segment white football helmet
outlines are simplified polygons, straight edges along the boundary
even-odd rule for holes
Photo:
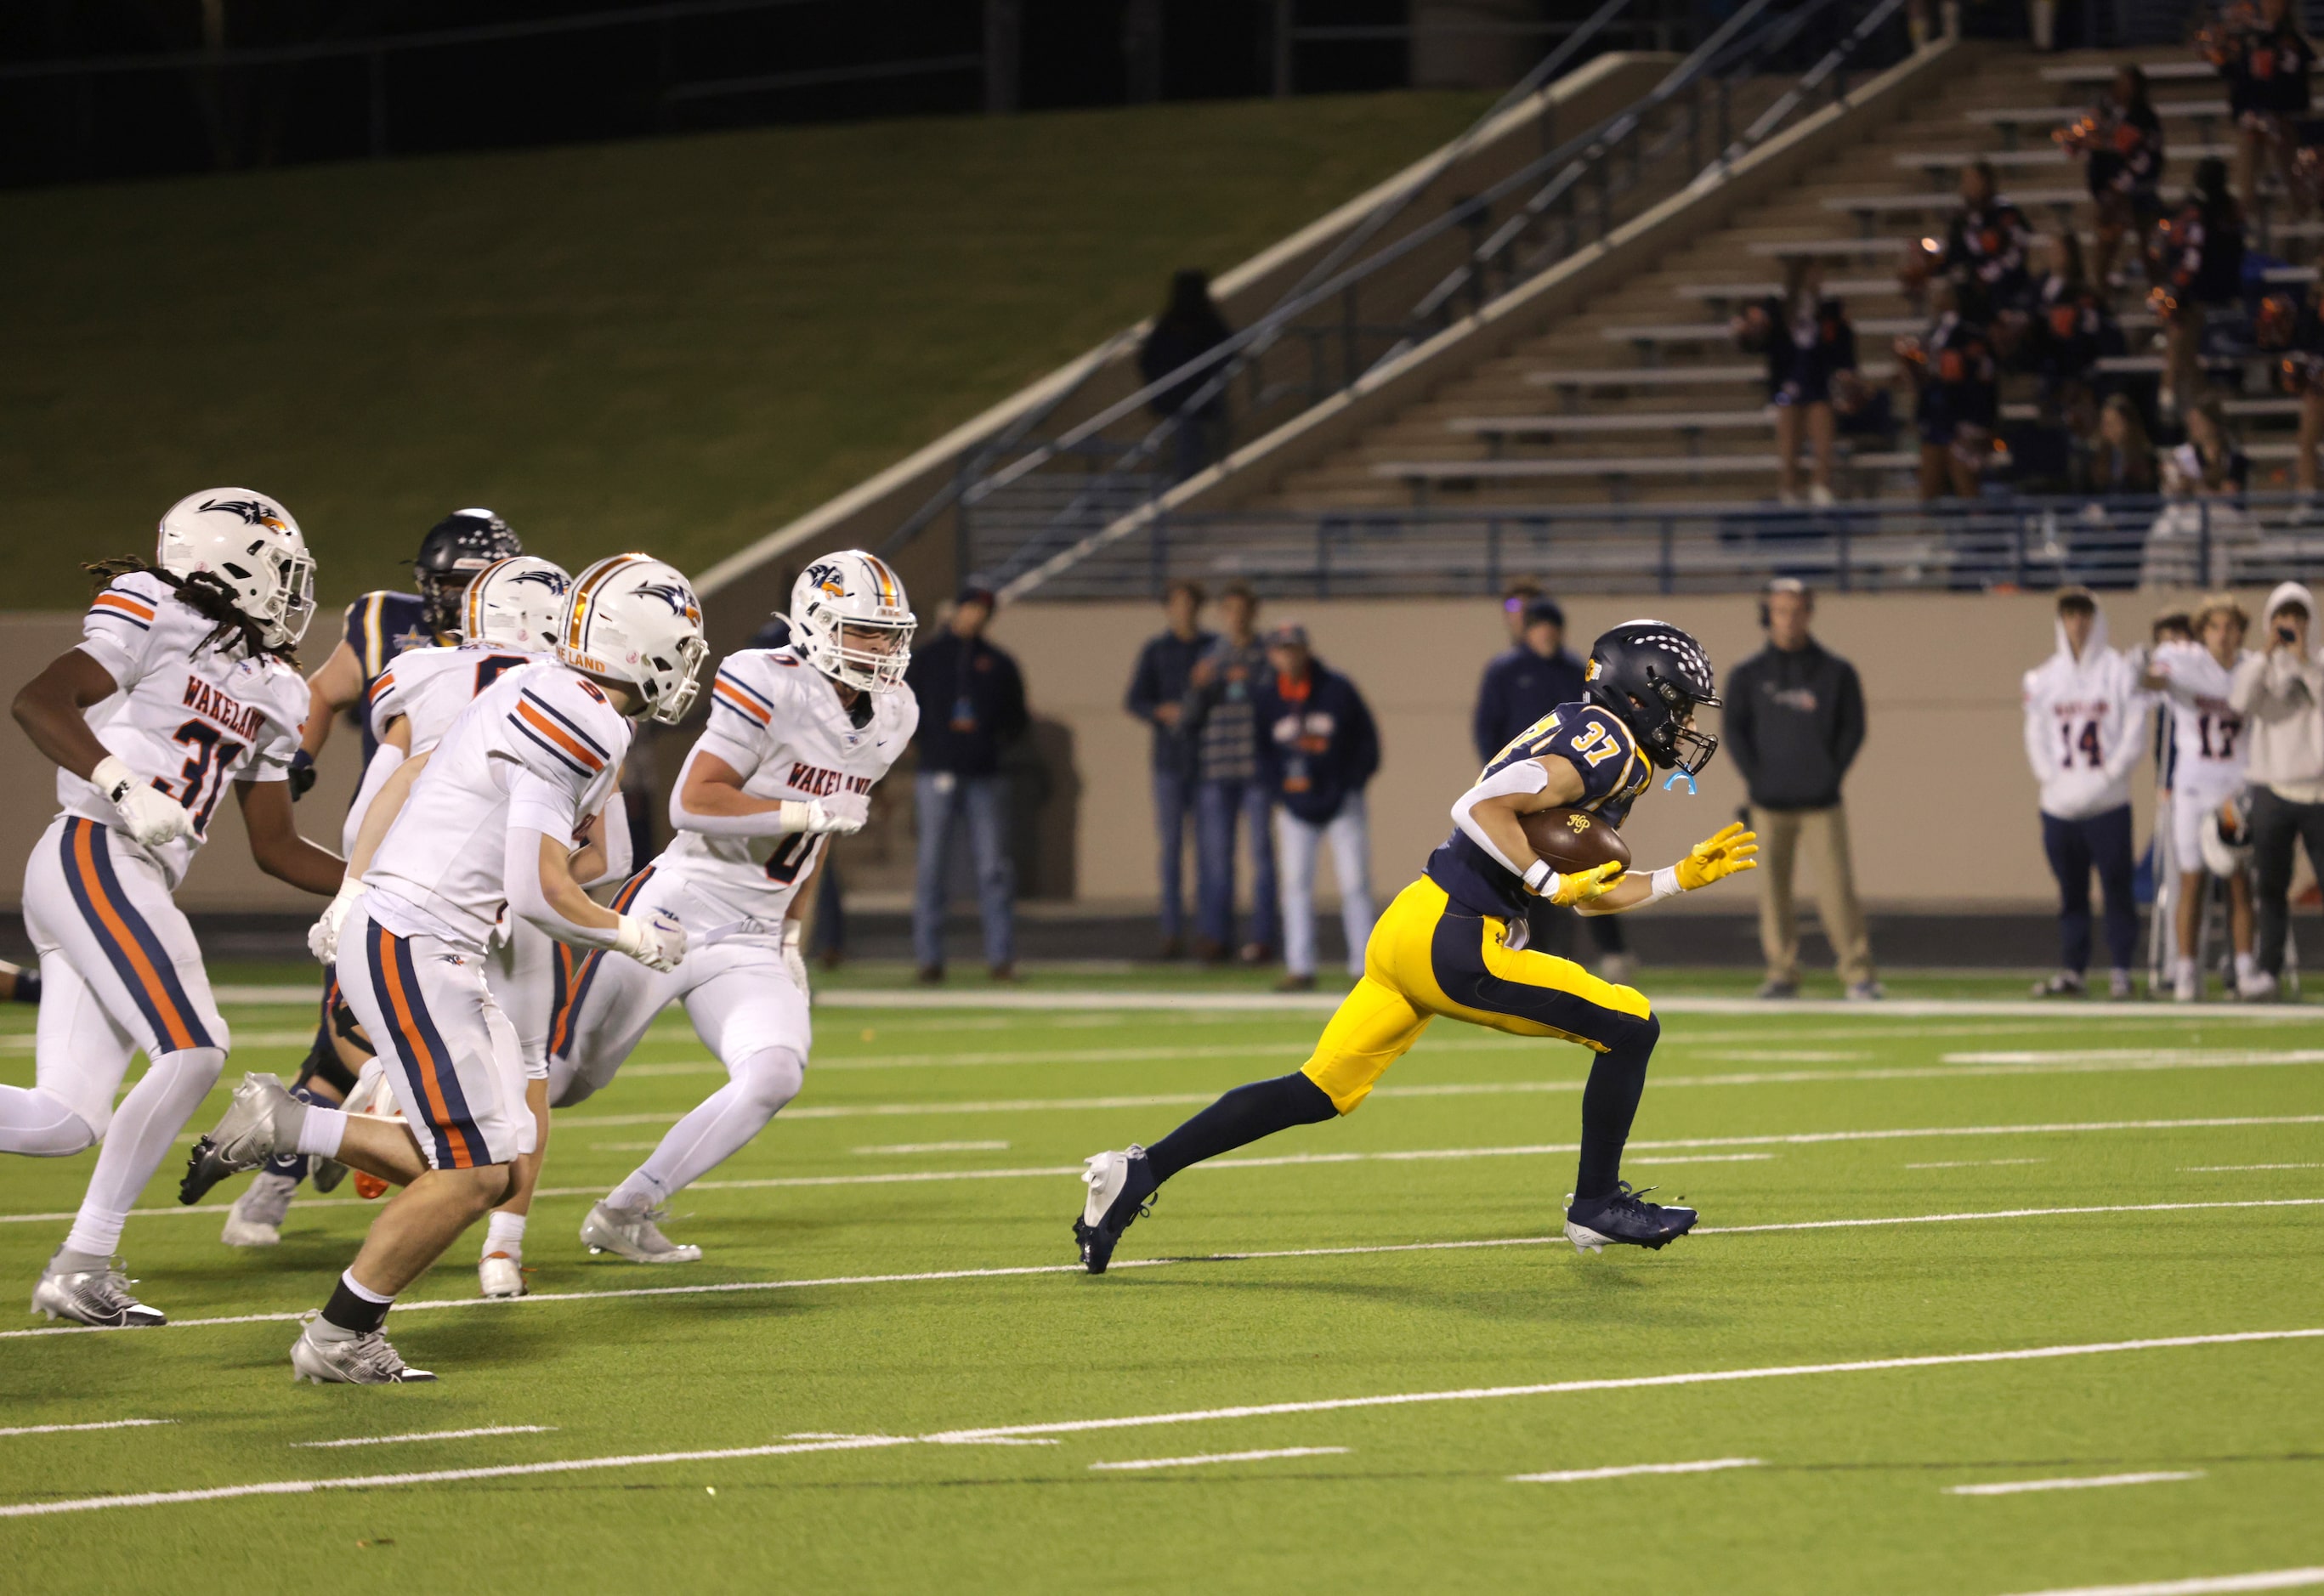
[[[656,721],[674,724],[684,717],[698,689],[697,675],[706,655],[700,605],[689,583],[673,566],[642,554],[628,553],[598,560],[574,579],[565,596],[558,623],[556,657],[569,668],[631,685],[644,697],[644,712]]]
[[[789,617],[796,643],[807,662],[825,675],[860,689],[876,692],[892,691],[902,686],[917,623],[899,578],[881,558],[859,549],[847,549],[828,554],[809,564],[794,584]]]
[[[462,633],[467,642],[480,641],[526,652],[547,652],[556,646],[565,595],[572,579],[562,567],[541,557],[518,556],[497,560],[473,578],[463,599]]]
[[[206,573],[232,592],[235,607],[259,623],[266,648],[296,647],[314,613],[313,563],[296,521],[279,503],[249,490],[225,486],[189,495],[169,509],[160,522],[155,563],[160,569],[180,578]]]

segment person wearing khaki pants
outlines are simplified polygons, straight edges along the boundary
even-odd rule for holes
[[[1861,686],[1851,664],[1823,649],[1809,632],[1814,595],[1798,580],[1780,577],[1767,585],[1759,612],[1769,646],[1734,669],[1725,692],[1724,743],[1745,779],[1750,799],[1750,824],[1760,838],[1761,936],[1767,973],[1759,996],[1788,999],[1798,992],[1798,941],[1793,887],[1797,861],[1804,850],[1815,880],[1821,918],[1849,999],[1875,1001],[1884,995],[1874,969],[1864,915],[1856,897],[1840,787],[1866,734]]]

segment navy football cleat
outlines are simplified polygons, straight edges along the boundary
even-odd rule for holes
[[[1084,1268],[1093,1275],[1104,1273],[1121,1235],[1135,1220],[1149,1213],[1159,1184],[1151,1172],[1144,1148],[1134,1145],[1124,1151],[1111,1151],[1088,1158],[1083,1177],[1089,1189],[1083,1217],[1075,1221],[1074,1228]]]
[[[1565,1235],[1581,1251],[1601,1251],[1608,1244],[1630,1244],[1656,1250],[1692,1228],[1700,1216],[1695,1209],[1656,1204],[1643,1201],[1644,1194],[1634,1190],[1627,1182],[1619,1182],[1614,1194],[1601,1197],[1572,1201],[1566,1214]]]

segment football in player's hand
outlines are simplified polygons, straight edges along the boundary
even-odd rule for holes
[[[1617,860],[1628,869],[1631,851],[1617,830],[1600,817],[1580,808],[1554,807],[1519,816],[1525,834],[1536,854],[1561,873],[1573,873]]]

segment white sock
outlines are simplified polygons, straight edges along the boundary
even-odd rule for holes
[[[801,1088],[806,1061],[789,1048],[770,1048],[752,1054],[733,1067],[730,1082],[673,1127],[649,1158],[607,1200],[615,1206],[652,1207],[704,1175],[746,1145]]]
[[[2235,971],[2239,983],[2249,981],[2256,972],[2255,954],[2252,952],[2240,952],[2235,955]]]
[[[2196,972],[2195,962],[2192,957],[2183,955],[2174,960],[2172,967],[2172,975],[2174,982],[2192,981]]]
[[[61,1098],[44,1089],[0,1086],[0,1151],[40,1157],[64,1157],[78,1153],[97,1142],[97,1134]]]
[[[209,1047],[177,1051],[154,1061],[120,1103],[103,1142],[84,1201],[66,1243],[74,1251],[111,1257],[116,1250],[128,1210],[174,1148],[174,1141],[219,1077],[226,1056],[223,1049]]]
[[[489,1215],[487,1232],[482,1250],[483,1256],[489,1256],[496,1252],[505,1253],[512,1260],[521,1261],[522,1242],[527,1221],[525,1214],[497,1211]]]
[[[336,1159],[346,1130],[348,1115],[343,1111],[311,1104],[307,1107],[299,1130],[295,1152]]]

